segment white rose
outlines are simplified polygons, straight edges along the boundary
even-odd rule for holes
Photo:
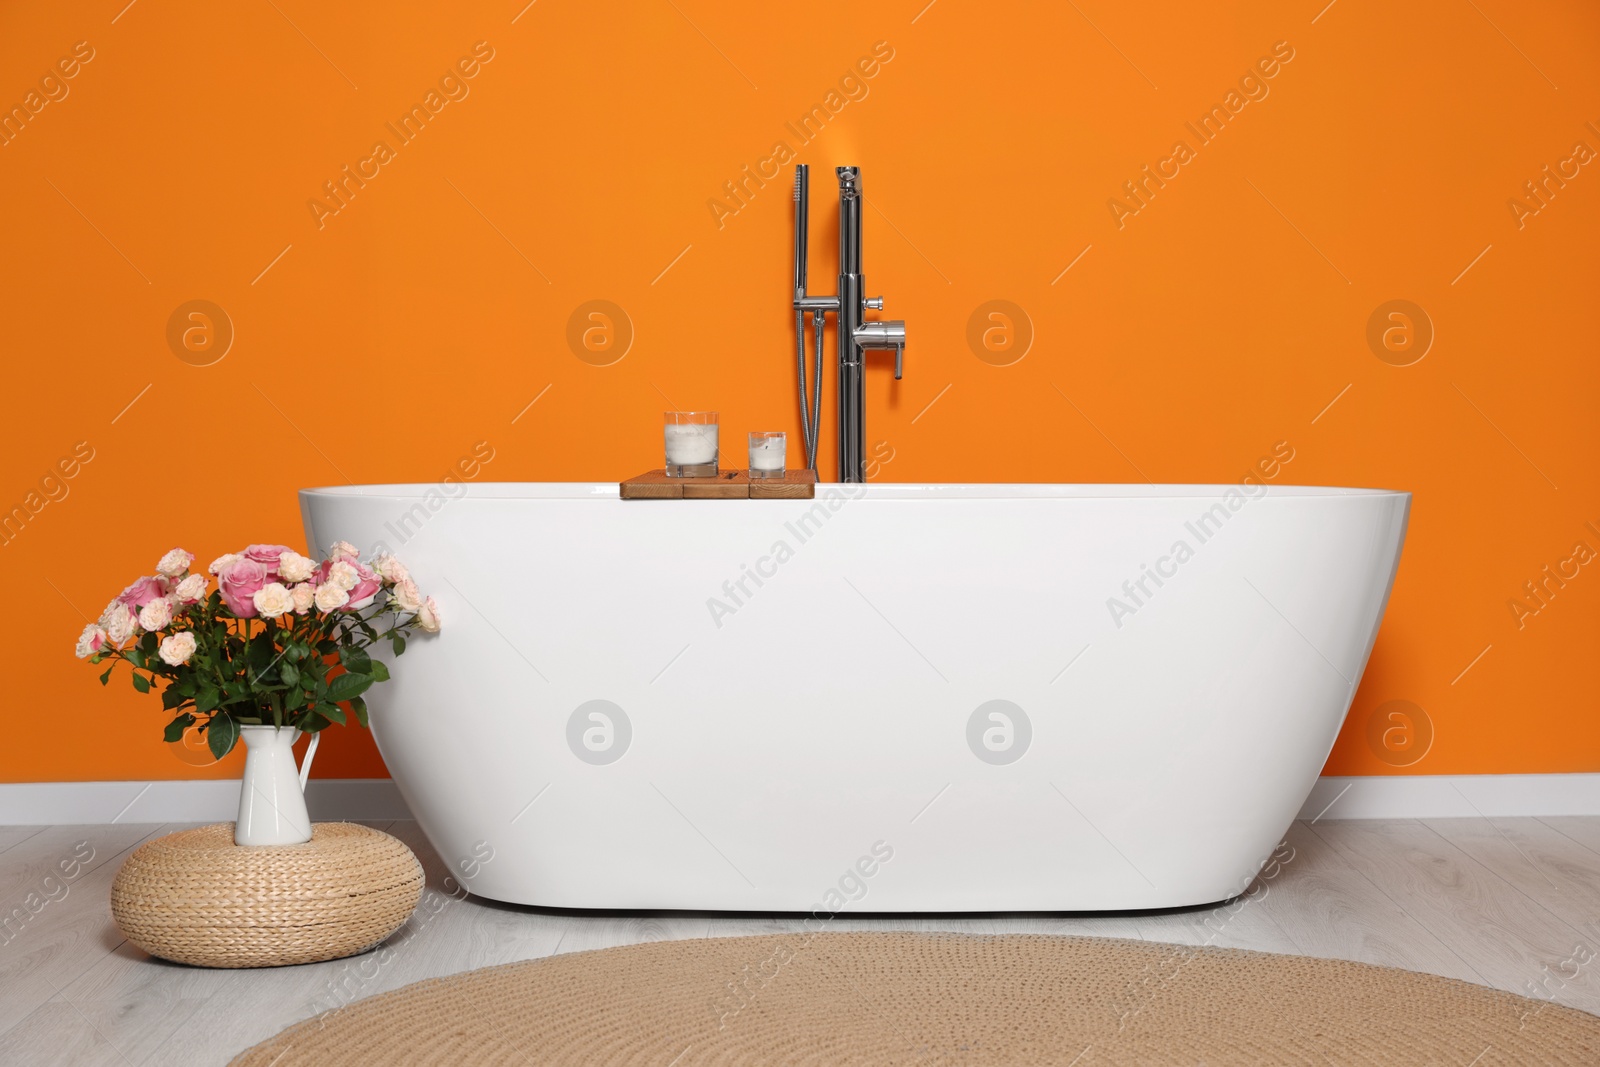
[[[359,558],[359,552],[353,544],[340,540],[329,548],[329,559],[337,561],[342,559],[355,560]]]
[[[342,588],[330,581],[316,588],[314,595],[314,602],[316,607],[323,612],[331,612],[345,606],[349,600],[348,589]]]
[[[290,551],[280,555],[277,571],[280,577],[286,582],[294,583],[303,582],[310,578],[316,566],[315,561],[309,558]]]
[[[103,628],[110,630],[114,620],[119,616],[127,617],[130,613],[128,607],[118,600],[113,600],[102,612],[98,621]]]
[[[164,629],[172,620],[172,607],[170,602],[165,596],[150,601],[140,610],[138,619],[139,625],[146,631],[155,632]]]
[[[228,553],[219,557],[210,564],[208,568],[208,572],[215,575],[238,560],[244,557],[238,553]]]
[[[309,583],[303,582],[294,586],[290,590],[293,600],[295,614],[305,615],[315,603],[315,588]]]
[[[163,555],[157,565],[158,573],[167,577],[177,577],[185,573],[194,559],[194,555],[181,548],[173,548]]]
[[[295,606],[294,598],[287,587],[276,581],[264,586],[252,595],[252,602],[261,616],[275,618],[291,612]]]
[[[409,576],[398,580],[392,591],[394,606],[401,611],[413,613],[418,611],[422,605],[420,594],[414,581]]]
[[[350,562],[340,559],[331,564],[328,574],[328,582],[346,591],[352,589],[358,584],[360,577],[359,573]]]
[[[170,635],[163,639],[159,647],[159,654],[162,660],[169,665],[176,666],[185,664],[195,652],[197,643],[193,633],[188,630]]]
[[[190,574],[177,585],[175,593],[181,602],[192,603],[202,599],[206,596],[207,580],[204,575],[196,574]]]
[[[134,629],[134,620],[131,614],[124,609],[110,615],[104,626],[109,640],[115,645],[120,646],[132,636]]]
[[[393,555],[384,552],[373,561],[373,567],[387,583],[396,584],[406,580],[409,576],[408,568]]]
[[[78,658],[87,658],[95,653],[104,643],[108,639],[105,629],[98,624],[92,623],[85,627],[76,645],[75,653]]]
[[[439,632],[441,625],[441,620],[439,608],[434,598],[428,595],[424,600],[417,614],[417,623],[422,630],[429,633]]]

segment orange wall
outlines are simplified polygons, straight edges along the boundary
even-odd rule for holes
[[[1350,774],[1600,771],[1596,686],[1600,567],[1587,565],[1521,626],[1507,602],[1581,543],[1600,551],[1595,426],[1600,165],[1562,162],[1600,148],[1600,9],[1591,4],[1290,2],[1219,5],[811,3],[800,32],[782,6],[687,1],[598,4],[327,5],[298,0],[220,5],[97,0],[94,4],[8,4],[0,15],[0,104],[20,103],[80,40],[93,52],[0,150],[5,217],[0,306],[7,409],[0,506],[22,505],[57,461],[85,441],[94,457],[0,549],[0,640],[9,651],[0,780],[125,779],[237,774],[237,765],[188,767],[159,741],[160,711],[121,682],[107,694],[70,652],[81,622],[175,542],[208,558],[252,540],[302,542],[294,490],[319,483],[433,480],[481,440],[495,450],[486,479],[611,480],[654,460],[664,406],[719,408],[727,434],[781,426],[797,436],[789,308],[789,169],[720,213],[707,204],[782,141],[815,169],[813,264],[833,261],[834,164],[864,167],[868,284],[909,327],[906,380],[894,385],[880,360],[869,379],[869,430],[895,447],[892,480],[1227,481],[1286,441],[1295,454],[1277,481],[1414,490],[1410,538],[1381,638],[1328,772]],[[568,317],[596,298],[624,308],[635,337],[621,360],[598,367],[568,348]],[[223,308],[236,336],[212,366],[168,342],[168,318],[191,299]],[[1368,318],[1392,299],[1419,306],[1436,336],[1418,363],[1368,344]],[[386,129],[480,41],[491,54],[409,145]],[[1434,735],[1424,755],[1379,757],[1368,723],[1395,699],[1421,707]],[[990,300],[1010,301],[1031,324],[1031,348],[991,350],[969,343],[969,320]],[[366,735],[334,730],[317,764],[324,776],[382,775]],[[336,214],[307,205],[381,139],[394,153]],[[1239,110],[1210,144],[1186,128],[1234,89]],[[785,127],[834,90],[839,109],[808,144]],[[1141,207],[1121,189],[1148,164],[1171,175]],[[1525,198],[1546,164],[1570,175],[1545,203]],[[839,83],[873,49],[890,57],[859,82]],[[1280,41],[1272,78],[1239,85]]]

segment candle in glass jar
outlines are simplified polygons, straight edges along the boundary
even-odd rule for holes
[[[749,436],[749,467],[752,477],[781,475],[784,471],[786,458],[786,435],[782,432],[752,432]]]
[[[682,466],[706,464],[715,462],[718,450],[718,426],[714,424],[707,425],[687,424],[668,424],[664,426],[665,459],[670,464]]]

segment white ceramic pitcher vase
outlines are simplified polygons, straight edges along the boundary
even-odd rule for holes
[[[245,725],[240,727],[241,738],[247,750],[234,838],[237,845],[243,846],[299,844],[311,841],[312,829],[304,795],[304,790],[320,735],[313,735],[301,767],[297,769],[292,747],[301,734],[297,729],[267,725]]]

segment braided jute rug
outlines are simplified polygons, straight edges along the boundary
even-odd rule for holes
[[[1600,1065],[1600,1016],[1449,979],[1345,961],[1131,941],[1049,936],[797,932],[785,935],[658,942],[533,960],[426,981],[356,1002],[301,1023],[233,1060],[247,1066],[620,1064],[680,1067],[703,1064],[1043,1064],[1083,1067],[1112,1064],[1257,1065]]]

